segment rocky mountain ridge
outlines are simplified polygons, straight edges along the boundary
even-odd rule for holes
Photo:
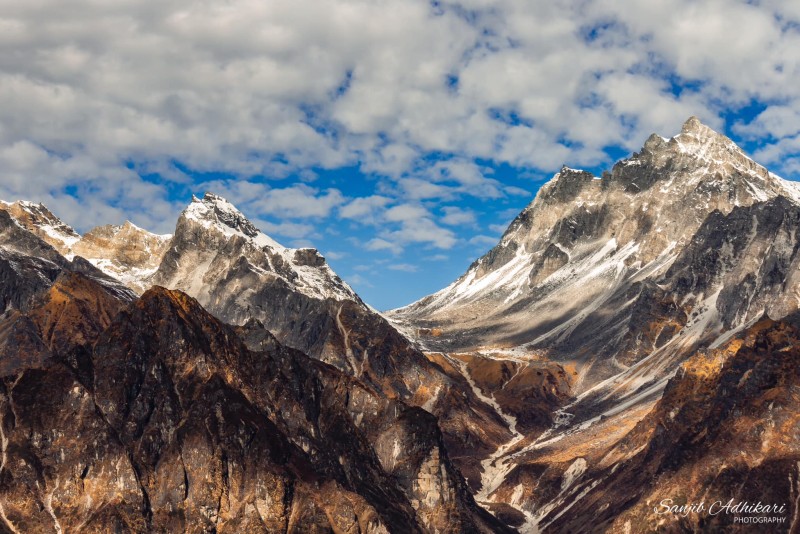
[[[235,329],[217,320],[186,294],[154,286],[138,298],[79,257],[71,262],[0,210],[0,223],[7,223],[0,235],[0,251],[19,255],[10,266],[33,292],[29,299],[19,300],[16,286],[0,284],[0,297],[12,303],[0,318],[0,529],[11,532],[151,532],[155,531],[342,532],[504,532],[505,527],[475,504],[461,475],[451,461],[435,418],[423,410],[389,398],[360,381],[281,344],[256,322]],[[30,268],[18,258],[39,258],[53,273]]]
[[[541,189],[532,203],[513,221],[499,243],[450,286],[386,316],[438,358],[456,354],[467,363],[460,368],[502,414],[518,422],[519,406],[504,393],[515,373],[485,380],[482,360],[516,369],[559,364],[568,377],[560,405],[549,405],[550,429],[521,429],[484,462],[479,501],[528,532],[548,526],[558,531],[574,531],[579,522],[564,522],[565,512],[602,480],[585,475],[589,459],[616,446],[656,405],[683,362],[699,353],[725,345],[766,315],[777,320],[800,307],[798,219],[798,185],[778,178],[750,159],[731,141],[691,117],[673,139],[652,135],[641,150],[599,177],[566,167]],[[585,520],[598,511],[587,504]],[[567,491],[578,477],[587,481]]]

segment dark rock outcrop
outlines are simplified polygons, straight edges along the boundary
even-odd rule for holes
[[[261,334],[257,352],[249,349],[236,332],[210,315],[193,299],[181,293],[154,287],[133,304],[124,303],[96,282],[81,274],[63,273],[26,314],[7,314],[0,322],[0,343],[5,374],[0,383],[0,427],[2,434],[2,461],[0,465],[0,525],[11,531],[151,532],[156,531],[341,532],[496,532],[504,529],[496,520],[476,506],[463,480],[451,463],[434,416],[386,397],[332,367],[283,346],[267,333]],[[32,342],[45,357],[26,361]],[[239,330],[253,344],[259,325],[251,324],[249,333]],[[14,328],[25,336],[4,335]]]

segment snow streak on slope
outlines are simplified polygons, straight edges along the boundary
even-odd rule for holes
[[[5,210],[23,227],[32,232],[58,250],[62,255],[71,260],[74,256],[71,251],[72,246],[79,241],[80,235],[72,228],[50,212],[43,204],[21,200],[11,203],[0,201],[0,208]]]
[[[526,437],[517,430],[517,421],[515,417],[504,412],[501,407],[492,396],[484,394],[474,381],[468,369],[467,362],[447,354],[441,353],[461,373],[478,399],[492,407],[497,414],[505,421],[512,435],[509,441],[499,446],[494,453],[481,462],[482,469],[481,480],[481,488],[474,498],[479,502],[486,502],[491,501],[491,494],[505,479],[513,465],[508,464],[504,459],[508,451]]]

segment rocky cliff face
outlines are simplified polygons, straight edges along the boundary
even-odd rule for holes
[[[252,340],[260,336],[257,352],[249,349],[234,330],[216,320],[185,294],[154,288],[129,305],[85,275],[63,272],[27,313],[13,311],[0,318],[0,345],[3,349],[0,389],[0,524],[10,532],[151,532],[155,531],[342,532],[498,532],[504,527],[476,506],[464,482],[450,460],[434,417],[426,412],[389,399],[331,367],[286,348],[262,329],[239,332]]]
[[[716,349],[699,352],[684,363],[653,410],[625,437],[599,455],[585,458],[584,467],[560,496],[563,504],[540,517],[541,525],[557,532],[578,530],[590,523],[596,531],[620,531],[641,532],[656,528],[672,532],[751,532],[758,528],[772,532],[796,532],[800,511],[797,482],[800,478],[800,414],[798,410],[800,378],[800,316],[793,314],[777,322],[766,318]],[[722,507],[732,502],[773,506],[770,512],[725,511]],[[668,507],[693,504],[694,509],[668,511]],[[743,520],[769,518],[771,522],[748,522]]]
[[[86,233],[71,247],[71,253],[86,259],[104,272],[123,282],[133,290],[140,294],[149,288],[148,279],[157,269],[169,245],[172,235],[157,235],[142,229],[127,221],[122,225],[106,225],[95,228]]]

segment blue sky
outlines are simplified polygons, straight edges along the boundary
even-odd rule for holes
[[[640,147],[652,131],[671,137],[690,114],[732,137],[760,162],[789,179],[800,178],[800,6],[785,2],[584,0],[577,2],[514,0],[439,2],[415,0],[273,0],[141,1],[41,0],[29,2],[0,2],[0,198],[41,201],[79,230],[127,219],[158,233],[168,233],[191,194],[211,190],[230,199],[263,230],[288,246],[316,246],[367,301],[381,310],[404,304],[447,285],[496,241],[511,218],[531,201],[539,186],[564,164],[598,172]]]

